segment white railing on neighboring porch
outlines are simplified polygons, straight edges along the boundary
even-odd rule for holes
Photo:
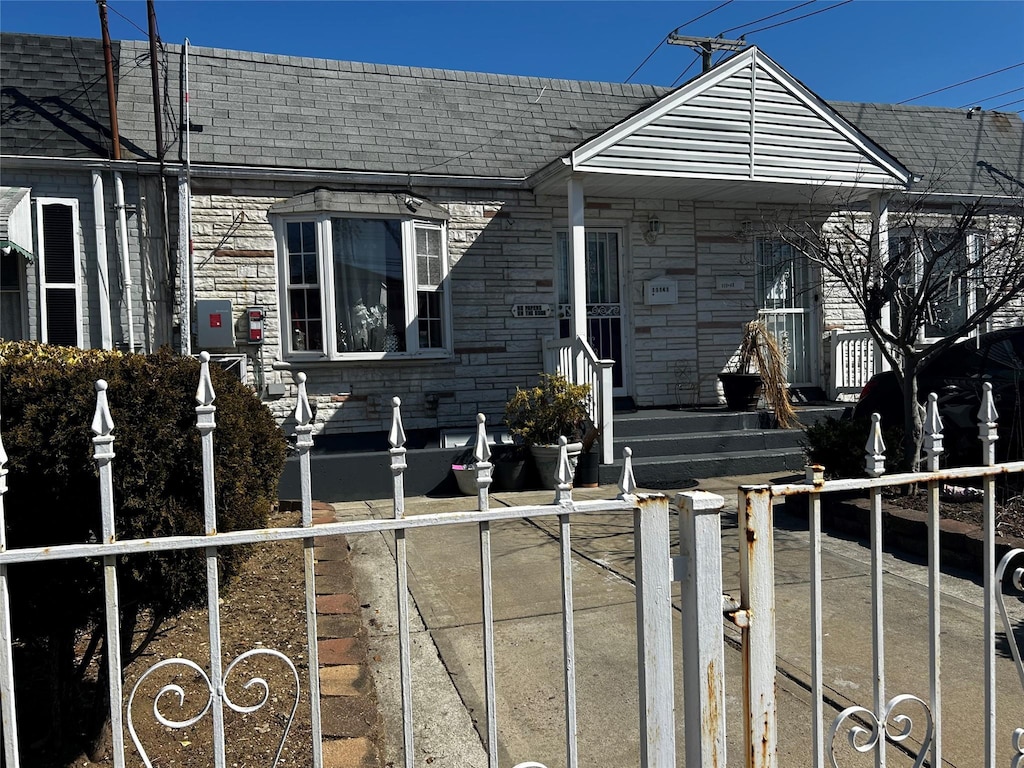
[[[852,331],[832,330],[830,334],[831,376],[829,396],[836,401],[842,396],[858,396],[866,383],[876,373],[887,369],[875,342],[867,331]]]
[[[592,421],[600,430],[601,464],[611,464],[614,460],[613,384],[612,371],[615,361],[608,359],[600,359],[589,343],[583,338],[568,339],[550,339],[544,342],[544,368],[546,372],[563,374],[575,384],[586,384],[591,387],[589,414]]]

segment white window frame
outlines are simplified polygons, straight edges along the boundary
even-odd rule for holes
[[[277,216],[275,221],[281,326],[280,342],[282,359],[307,362],[324,361],[340,362],[351,361],[414,360],[450,359],[453,354],[451,283],[446,222],[413,217],[334,212]],[[406,350],[395,352],[337,352],[337,329],[332,218],[376,219],[400,222],[402,237],[402,268]],[[323,321],[323,348],[314,350],[291,350],[289,275],[287,236],[287,224],[312,221],[316,227],[317,265]],[[419,289],[416,259],[416,232],[420,227],[439,231],[441,248],[440,264],[442,272],[440,283],[426,287],[442,292],[442,326],[443,342],[441,347],[419,348],[418,307]]]
[[[76,320],[76,347],[82,347],[84,342],[83,325],[84,320],[82,292],[81,285],[82,281],[79,203],[75,198],[36,197],[36,213],[39,290],[40,339],[42,343],[48,343],[49,337],[47,302],[47,289],[74,289]],[[46,246],[44,234],[43,217],[44,207],[50,205],[63,205],[72,208],[72,227],[74,283],[48,282],[46,278]]]
[[[16,295],[20,306],[19,318],[21,335],[18,340],[30,338],[28,303],[28,293],[26,267],[27,260],[17,249],[12,249],[7,253],[3,254],[0,258],[6,258],[11,259],[14,265],[15,275],[17,282],[17,286],[9,286],[4,290],[0,290],[0,302],[10,301],[7,294]]]

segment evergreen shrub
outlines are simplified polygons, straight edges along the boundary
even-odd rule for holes
[[[805,448],[809,462],[825,466],[825,477],[829,479],[865,477],[865,448],[870,432],[871,423],[868,419],[837,418],[830,416],[805,428]],[[888,473],[905,470],[901,447],[903,430],[897,427],[883,429],[883,441],[887,447],[886,465]]]
[[[9,548],[96,541],[101,537],[98,471],[94,458],[91,425],[96,405],[95,380],[105,379],[115,438],[113,472],[116,538],[127,539],[204,534],[201,436],[196,426],[195,398],[200,376],[200,361],[163,350],[151,356],[27,343],[0,341],[0,432],[8,457],[8,491],[5,497]],[[214,438],[217,526],[219,531],[264,527],[275,500],[287,444],[271,414],[238,378],[211,364],[216,423]],[[99,561],[71,560],[10,568],[13,630],[20,642],[40,644],[58,667],[53,674],[62,679],[68,671],[70,642],[78,633],[102,627],[103,585]],[[206,580],[203,550],[119,557],[118,575],[125,664],[140,650],[135,631],[144,621],[149,638],[163,621],[186,608],[206,602]],[[220,576],[228,583],[246,555],[246,548],[230,547],[219,550]]]

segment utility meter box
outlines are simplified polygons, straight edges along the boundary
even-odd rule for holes
[[[214,348],[235,348],[232,304],[230,300],[196,300],[196,329],[197,345],[201,351]]]

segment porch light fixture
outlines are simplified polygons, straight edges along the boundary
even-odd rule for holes
[[[649,216],[647,224],[647,230],[645,231],[643,236],[645,241],[649,244],[654,244],[659,234],[662,234],[662,225],[659,219],[653,214]]]

